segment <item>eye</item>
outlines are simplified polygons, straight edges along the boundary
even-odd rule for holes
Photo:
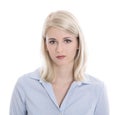
[[[73,41],[71,40],[67,39],[63,41],[65,41],[65,43],[69,43]]]
[[[51,44],[55,44],[56,41],[52,40],[48,42]]]

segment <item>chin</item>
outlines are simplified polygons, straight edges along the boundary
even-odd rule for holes
[[[56,62],[58,63],[53,63],[57,66],[67,66],[68,65],[69,67],[70,62]]]

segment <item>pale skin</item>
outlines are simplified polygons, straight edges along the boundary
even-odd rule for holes
[[[49,29],[46,34],[46,49],[48,52],[53,62],[53,66],[55,71],[55,79],[52,83],[53,88],[56,99],[59,106],[61,105],[67,92],[70,87],[71,83],[74,81],[73,74],[73,70],[74,58],[76,54],[76,52],[78,48],[78,42],[77,38],[73,35],[60,29],[51,27],[53,28],[51,28]]]

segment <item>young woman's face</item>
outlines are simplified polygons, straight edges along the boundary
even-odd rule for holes
[[[52,60],[54,64],[60,66],[60,65],[64,65],[74,63],[74,58],[76,54],[78,47],[78,41],[76,37],[71,34],[68,33],[60,29],[56,28],[50,28],[46,34],[46,47],[50,57],[51,57]]]

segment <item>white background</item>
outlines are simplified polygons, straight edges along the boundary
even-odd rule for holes
[[[40,46],[41,32],[44,20],[49,13],[53,11],[60,10],[67,10],[73,13],[78,19],[86,41],[88,52],[88,60],[87,73],[88,73],[103,81],[106,84],[108,95],[110,107],[110,111],[111,115],[120,115],[120,89],[119,91],[120,85],[120,74],[119,70],[120,64],[120,53],[119,51],[120,47],[119,43],[120,35],[120,5],[119,0],[42,0],[44,1],[36,0],[1,0],[0,3],[0,115],[9,115],[9,106],[12,93],[15,84],[17,79],[22,75],[38,68],[41,63],[40,50]]]

